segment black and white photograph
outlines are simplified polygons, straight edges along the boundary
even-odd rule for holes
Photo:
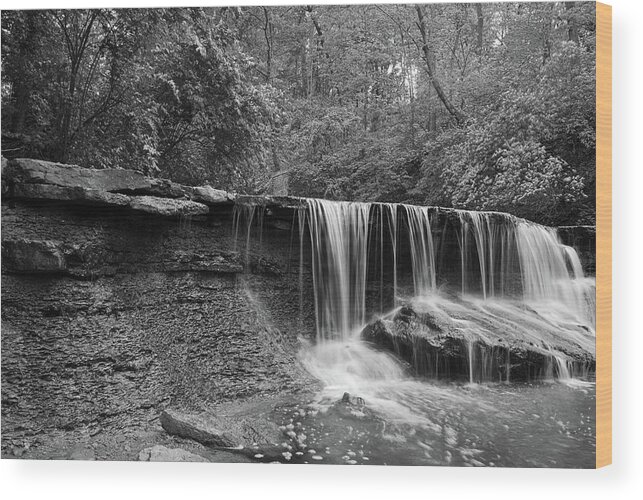
[[[300,5],[58,9],[1,11],[2,250],[1,459],[277,464],[595,469],[597,462],[597,215],[597,6],[595,2],[538,2]]]

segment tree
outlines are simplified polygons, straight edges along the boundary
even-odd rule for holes
[[[504,210],[550,224],[592,222],[594,216],[595,158],[595,11],[590,2],[536,3],[253,7],[205,9],[156,9],[2,12],[2,127],[3,154],[40,157],[102,167],[123,166],[189,183],[209,182],[222,188],[254,193],[268,190],[271,177],[289,178],[290,194],[347,199],[415,202],[478,209]]]

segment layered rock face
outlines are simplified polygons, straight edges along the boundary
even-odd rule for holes
[[[209,187],[182,186],[167,180],[151,179],[131,170],[96,170],[29,159],[2,160],[2,454],[30,457],[29,446],[45,436],[73,433],[84,451],[86,437],[120,434],[126,429],[155,433],[163,427],[172,435],[195,440],[191,417],[228,401],[295,393],[316,387],[317,382],[298,364],[299,336],[312,338],[316,332],[309,235],[299,224],[305,201],[288,197],[240,197]],[[570,343],[563,334],[545,341],[574,362],[560,366],[539,340],[526,337],[519,324],[511,327],[488,312],[483,326],[498,334],[468,337],[427,304],[408,303],[404,308],[371,323],[363,332],[364,339],[394,351],[420,375],[477,380],[523,380],[593,370],[593,356],[582,331]],[[395,307],[393,274],[399,296],[412,296],[411,254],[401,226],[395,274],[392,269],[391,249],[377,240],[377,230],[369,234],[369,249],[375,250],[367,262],[365,292],[366,318],[377,317]],[[461,220],[454,210],[433,208],[430,213],[438,288],[459,289],[462,271],[458,238]],[[576,248],[586,271],[593,268],[592,228],[560,228],[559,235],[565,243]],[[119,455],[86,452],[98,458],[154,460],[172,455],[177,461],[199,459],[167,449],[151,448],[146,444]],[[228,419],[225,432],[235,436],[228,444],[259,440],[248,427],[230,428]],[[471,321],[456,310],[448,312],[459,321]],[[472,271],[471,288],[480,287]]]
[[[297,336],[305,322],[313,332],[310,303],[293,300],[299,278],[298,257],[283,251],[290,243],[290,231],[270,230],[247,253],[238,251],[232,227],[233,196],[209,187],[195,188],[147,178],[128,170],[94,170],[31,160],[3,161],[2,184],[2,398],[3,452],[48,432],[75,431],[92,434],[114,428],[158,426],[158,415],[170,405],[194,411],[226,400],[301,390],[314,384],[296,360]]]

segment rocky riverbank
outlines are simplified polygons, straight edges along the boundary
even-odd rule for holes
[[[158,418],[167,407],[195,413],[209,411],[226,402],[305,392],[317,384],[297,361],[300,326],[305,323],[313,331],[310,302],[293,301],[298,281],[298,257],[283,252],[290,242],[290,231],[272,231],[246,253],[238,250],[232,226],[232,195],[207,187],[195,188],[147,178],[128,170],[94,170],[31,160],[2,161],[2,452],[5,457],[56,458],[91,455],[106,459],[135,459],[141,449],[158,444],[172,447],[172,441],[161,428]]]

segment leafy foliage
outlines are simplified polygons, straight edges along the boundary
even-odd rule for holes
[[[290,194],[340,199],[399,201],[508,212],[549,224],[593,223],[595,208],[595,14],[592,2],[539,3],[252,7],[236,8],[2,12],[2,131],[4,155],[38,157],[102,167],[123,166],[193,184],[207,182],[222,188],[251,193],[268,191],[276,179],[288,179]]]

